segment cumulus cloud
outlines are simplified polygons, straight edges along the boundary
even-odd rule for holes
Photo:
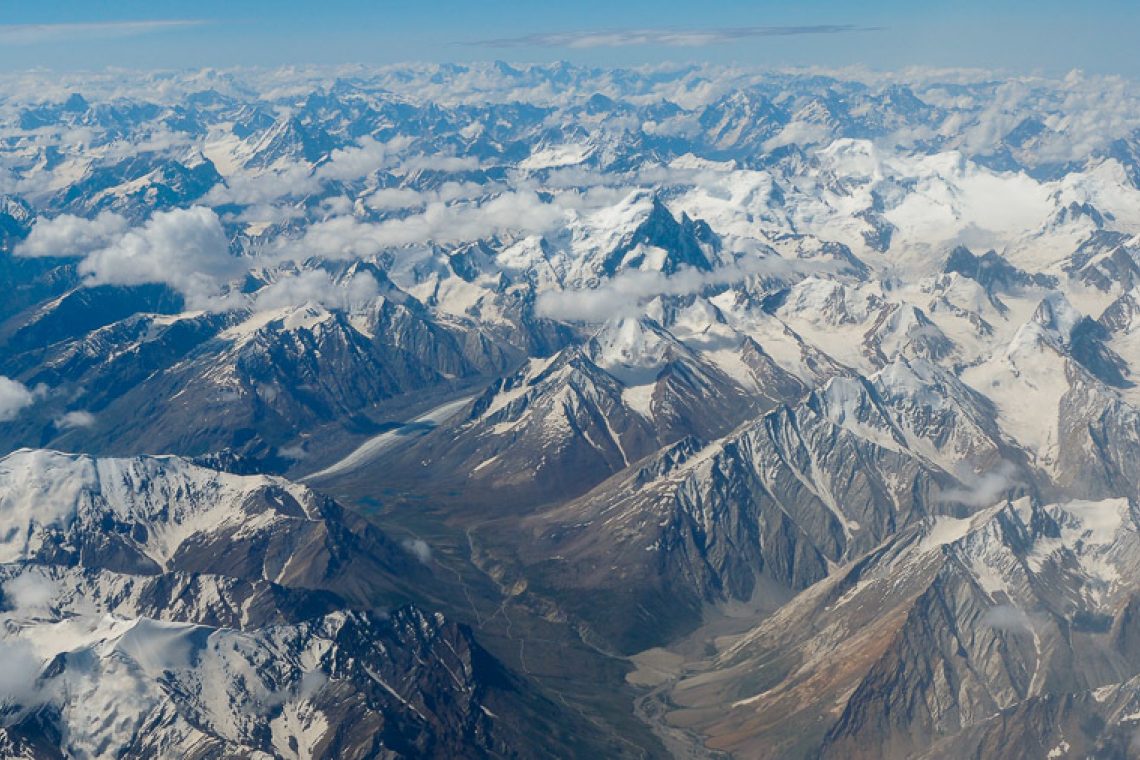
[[[34,403],[38,395],[36,391],[29,389],[21,383],[4,376],[0,376],[0,422],[12,420],[23,410]]]
[[[469,156],[423,155],[409,156],[400,162],[399,168],[410,171],[425,171],[456,172],[476,170],[482,167],[477,157]]]
[[[14,251],[16,255],[27,257],[63,256],[84,258],[78,269],[87,284],[138,285],[148,283],[165,283],[185,295],[191,307],[201,307],[219,292],[226,281],[241,276],[246,270],[245,265],[229,253],[228,242],[216,213],[204,207],[194,207],[155,214],[139,228],[131,229],[126,219],[112,212],[104,212],[90,220],[68,214],[37,222],[28,237]]]
[[[380,188],[365,199],[365,205],[376,210],[394,210],[419,206],[425,201],[422,193],[416,190],[408,188]]]
[[[302,197],[320,191],[321,182],[308,164],[298,163],[262,173],[239,173],[228,177],[225,184],[217,184],[204,196],[204,202],[210,205],[237,204],[246,205],[269,204],[287,197]]]
[[[96,418],[92,413],[81,410],[75,410],[64,414],[58,417],[54,421],[55,426],[60,429],[83,428],[91,427],[96,423]]]
[[[354,213],[355,205],[351,198],[344,196],[335,196],[321,199],[319,207],[327,217],[347,215]]]
[[[0,662],[4,663],[0,670],[0,704],[27,709],[33,708],[47,701],[51,696],[51,690],[43,688],[39,679],[45,664],[29,641],[16,637],[0,641]],[[50,604],[59,589],[54,581],[35,570],[29,570],[4,582],[2,588],[4,606],[10,614],[18,617],[40,615],[48,612]]]
[[[542,202],[533,191],[506,192],[484,203],[448,203],[441,201],[428,202],[421,213],[377,223],[363,223],[353,217],[344,216],[311,225],[300,238],[283,243],[277,255],[285,259],[304,260],[311,256],[318,256],[339,261],[372,257],[389,248],[419,244],[476,240],[510,232],[525,234],[540,234],[554,229],[565,221],[566,213],[560,206]]]
[[[308,457],[308,453],[305,448],[303,443],[284,447],[278,450],[278,456],[293,461],[302,461]]]
[[[43,701],[44,697],[37,683],[43,664],[30,643],[21,639],[0,641],[0,659],[4,664],[0,669],[0,704],[29,708]]]
[[[230,254],[227,239],[217,215],[211,210],[201,206],[155,214],[141,227],[130,230],[109,245],[87,255],[80,265],[79,272],[87,277],[88,284],[138,285],[148,283],[164,283],[183,294],[191,308],[204,308],[219,294],[224,283],[244,274],[248,270],[243,262]]]
[[[962,504],[970,507],[979,508],[992,506],[1005,496],[1009,489],[1021,482],[1018,476],[1017,469],[1012,463],[1003,461],[992,470],[979,474],[968,471],[958,473],[958,480],[962,483],[960,487],[942,490],[938,497],[941,502],[946,503]]]
[[[365,136],[357,145],[333,150],[326,161],[314,170],[309,164],[300,162],[283,166],[262,173],[239,173],[228,177],[226,183],[214,186],[205,197],[206,204],[217,205],[232,203],[246,205],[271,204],[286,198],[299,198],[320,192],[323,183],[334,181],[350,181],[362,179],[379,170],[388,169],[409,173],[420,171],[459,172],[479,169],[481,165],[477,158],[441,155],[402,155],[412,140],[405,137],[395,137],[385,143]]]
[[[789,123],[776,135],[764,142],[762,147],[766,151],[771,151],[789,145],[803,145],[823,142],[831,136],[831,132],[826,125],[810,123],[801,121],[794,121]]]
[[[318,178],[333,180],[350,180],[366,176],[386,165],[387,153],[385,145],[371,138],[363,138],[358,146],[352,146],[332,151],[327,162],[320,166],[316,171]]]
[[[320,270],[306,270],[272,283],[256,293],[254,303],[255,310],[264,311],[310,303],[315,303],[330,308],[349,310],[360,306],[375,298],[379,293],[379,286],[372,274],[360,272],[342,284],[335,282],[328,273]]]
[[[502,194],[482,204],[436,202],[428,204],[423,213],[378,224],[377,237],[387,246],[398,246],[418,243],[474,240],[510,231],[526,233],[542,233],[554,228],[566,219],[564,211],[558,206],[542,202],[534,192],[523,191]]]
[[[593,322],[602,322],[612,319],[640,315],[647,303],[660,296],[695,294],[710,286],[727,285],[742,281],[753,275],[771,275],[813,271],[824,271],[833,266],[830,262],[793,261],[774,256],[749,259],[708,272],[691,269],[684,269],[670,276],[654,271],[626,270],[595,287],[541,292],[536,301],[535,311],[538,315],[558,320]]]
[[[3,584],[3,592],[6,603],[12,609],[21,613],[36,612],[46,610],[58,591],[57,584],[51,579],[32,570],[28,570]]]
[[[430,564],[432,559],[432,552],[430,547],[427,543],[420,539],[409,539],[402,542],[403,547],[419,561],[424,564]]]
[[[84,256],[94,251],[104,248],[120,238],[127,230],[129,223],[124,217],[106,210],[91,220],[67,214],[48,219],[41,218],[36,221],[28,237],[13,249],[16,256],[31,257],[73,257]]]
[[[325,180],[351,180],[361,178],[392,164],[399,152],[405,149],[411,142],[410,138],[398,137],[385,143],[370,137],[365,137],[360,140],[358,145],[332,151],[327,162],[321,165],[316,171],[317,178]]]
[[[447,203],[452,201],[485,197],[503,188],[494,183],[458,182],[445,182],[434,190],[418,190],[407,188],[381,188],[365,198],[364,202],[366,206],[375,210],[384,211],[422,207],[432,203]]]
[[[1010,632],[1031,631],[1033,627],[1032,619],[1022,610],[1016,606],[1005,604],[1000,604],[989,608],[983,615],[980,621],[981,625],[991,628]]]
[[[236,220],[244,223],[258,225],[275,225],[305,218],[305,210],[300,204],[286,204],[256,203],[245,208],[236,216]],[[351,211],[351,201],[349,201],[349,208]]]
[[[531,34],[526,36],[481,40],[473,44],[486,47],[557,47],[577,49],[643,46],[700,47],[753,38],[845,33],[861,31],[875,31],[878,27],[863,27],[847,24],[833,25],[778,26],[747,26],[710,29],[679,29],[659,28],[587,31]]]
[[[360,222],[355,217],[344,215],[309,225],[298,239],[284,240],[279,243],[278,257],[302,261],[312,256],[333,260],[349,260],[374,256],[385,248],[378,236],[378,225]]]

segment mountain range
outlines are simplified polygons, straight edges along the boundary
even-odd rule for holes
[[[492,64],[0,77],[0,503],[0,646],[11,665],[0,681],[0,754],[16,757],[357,757],[1128,758],[1140,753],[1140,505],[1140,91],[1111,77],[1009,78],[986,72],[759,72],[703,66],[650,70]]]

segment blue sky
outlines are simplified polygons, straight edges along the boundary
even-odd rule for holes
[[[561,60],[600,65],[703,61],[763,65],[864,65],[884,70],[914,65],[995,67],[1020,72],[1062,73],[1074,68],[1140,78],[1140,57],[1134,51],[1140,29],[1140,3],[1117,0],[1057,1],[961,0],[955,4],[870,0],[860,3],[823,0],[733,2],[709,0],[518,2],[514,0],[410,2],[347,0],[263,0],[223,1],[125,0],[95,3],[88,0],[59,0],[37,4],[0,0],[0,69],[121,67],[144,68],[361,62],[506,60],[523,62]]]

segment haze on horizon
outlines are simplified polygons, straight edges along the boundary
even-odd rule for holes
[[[698,62],[755,66],[857,66],[893,70],[914,66],[992,68],[1008,72],[1059,75],[1076,68],[1092,73],[1140,77],[1140,62],[1133,53],[1135,32],[1140,26],[1140,8],[1120,0],[1094,0],[1082,3],[971,0],[944,7],[885,0],[859,4],[829,1],[748,3],[737,0],[697,4],[675,0],[604,3],[593,0],[571,4],[506,2],[470,3],[446,0],[422,4],[344,0],[317,5],[298,1],[229,3],[213,0],[94,4],[65,0],[47,6],[6,8],[0,16],[0,70],[133,68],[142,69],[358,63],[377,64],[405,61],[460,62],[500,59],[525,63],[564,60],[579,64],[611,66]]]

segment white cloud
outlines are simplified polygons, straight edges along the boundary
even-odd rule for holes
[[[528,234],[547,232],[565,220],[565,213],[559,206],[543,203],[534,192],[512,192],[502,194],[482,204],[433,202],[427,205],[422,214],[377,224],[377,239],[386,247],[399,246],[419,243],[475,240],[510,231]]]
[[[37,655],[31,643],[23,639],[0,640],[0,659],[4,664],[0,669],[0,703],[26,708],[42,701],[44,696],[36,683],[44,664]]]
[[[305,209],[298,205],[259,203],[245,208],[236,217],[237,221],[253,224],[279,224],[305,218]]]
[[[0,422],[14,419],[20,412],[34,403],[37,397],[37,392],[29,389],[19,382],[4,376],[0,376]]]
[[[380,169],[397,168],[407,173],[423,170],[455,172],[479,169],[479,159],[468,157],[428,155],[400,156],[410,142],[409,138],[397,137],[385,143],[366,137],[361,139],[359,145],[333,150],[327,161],[314,170],[306,163],[297,163],[255,174],[235,173],[228,177],[225,185],[220,184],[212,188],[205,198],[205,202],[214,205],[230,203],[246,205],[267,204],[286,198],[297,198],[321,192],[322,184],[328,181],[349,181],[361,179]]]
[[[19,612],[38,611],[46,609],[58,590],[57,584],[49,578],[31,569],[11,579],[3,584],[3,591],[6,601]]]
[[[481,165],[478,159],[470,156],[466,157],[435,155],[418,155],[406,158],[399,163],[400,168],[409,171],[428,171],[455,172],[475,170],[479,169]]]
[[[938,497],[941,502],[959,504],[977,508],[988,507],[998,502],[1010,488],[1020,482],[1016,468],[1011,462],[1002,462],[990,472],[976,474],[966,471],[958,474],[958,479],[963,485],[957,488],[948,489],[939,493]]]
[[[214,185],[204,198],[204,202],[211,205],[218,205],[231,203],[245,205],[268,204],[286,197],[300,197],[318,192],[320,188],[320,182],[308,165],[298,163],[281,169],[257,174],[241,173],[228,176],[225,184]]]
[[[364,202],[367,207],[380,211],[387,211],[423,207],[432,203],[447,203],[451,201],[473,199],[485,197],[503,189],[501,185],[494,183],[456,182],[445,182],[436,189],[420,191],[408,188],[380,188],[365,198]]]
[[[14,255],[26,257],[67,257],[84,256],[94,251],[105,247],[121,237],[130,225],[125,218],[106,210],[91,220],[67,214],[48,219],[40,218],[35,222],[28,237],[15,248]]]
[[[419,206],[424,202],[424,196],[418,191],[406,188],[381,188],[370,195],[364,200],[367,206],[376,210],[394,210]]]
[[[799,121],[789,122],[779,133],[763,143],[763,149],[770,152],[778,148],[793,144],[800,145],[823,142],[829,138],[831,133],[826,125]]]
[[[377,234],[379,225],[363,223],[351,216],[342,216],[309,225],[299,239],[280,241],[278,255],[282,258],[302,261],[312,256],[335,260],[348,260],[373,256],[382,251],[384,247]]]
[[[1022,610],[1016,606],[1005,604],[1000,604],[989,608],[981,617],[980,624],[984,626],[1009,632],[1016,632],[1020,631],[1031,632],[1034,626],[1032,619]]]
[[[354,213],[355,205],[351,198],[343,195],[339,195],[326,198],[320,201],[320,207],[327,216],[335,216],[348,215]]]
[[[870,29],[845,24],[838,25],[780,26],[750,26],[713,29],[676,29],[658,28],[533,34],[520,37],[483,40],[474,44],[490,47],[562,47],[576,49],[609,47],[654,46],[694,47],[722,44],[749,38],[819,34],[833,34],[858,31],[870,31]]]
[[[432,551],[429,545],[421,539],[410,539],[402,542],[402,546],[419,561],[424,564],[430,564],[432,559]]]
[[[303,444],[299,443],[294,445],[281,448],[277,452],[280,457],[294,461],[302,461],[308,457],[308,453]]]
[[[561,206],[542,202],[534,192],[525,191],[505,193],[483,203],[465,202],[461,203],[429,202],[421,213],[377,223],[363,223],[352,217],[344,216],[310,225],[300,238],[282,243],[277,253],[280,258],[302,261],[312,256],[338,260],[362,259],[374,256],[387,249],[419,244],[477,240],[510,232],[522,234],[539,234],[548,232],[566,221],[566,212]]]
[[[201,206],[156,214],[140,227],[130,230],[105,248],[91,252],[80,265],[79,272],[87,277],[87,284],[137,285],[147,283],[165,283],[184,295],[190,308],[205,308],[220,292],[224,283],[240,276],[247,271],[246,263],[230,254],[227,240],[218,217],[212,210]]]
[[[61,429],[82,428],[92,427],[96,423],[96,418],[92,413],[81,410],[76,410],[64,414],[54,420],[56,427]]]
[[[333,150],[330,155],[329,161],[321,165],[316,171],[317,177],[323,180],[352,180],[364,177],[391,164],[399,152],[408,146],[410,138],[397,137],[385,144],[370,137],[364,137],[359,141],[359,145]]]
[[[196,207],[156,213],[140,227],[131,229],[126,219],[112,212],[104,212],[90,220],[68,214],[37,221],[27,239],[16,247],[15,255],[27,257],[64,256],[83,258],[78,268],[88,285],[137,285],[147,283],[165,283],[184,295],[192,308],[207,306],[227,282],[247,272],[246,263],[230,254],[227,238],[215,212],[205,207]]]
[[[660,296],[694,294],[710,286],[727,285],[742,281],[753,275],[766,274],[770,275],[800,272],[822,272],[840,265],[832,262],[793,261],[773,256],[765,258],[748,259],[708,272],[692,269],[684,269],[670,276],[656,271],[626,270],[601,283],[598,287],[544,292],[537,297],[535,310],[538,315],[558,320],[593,322],[603,322],[613,319],[640,315],[648,302]]]
[[[346,282],[338,284],[325,272],[320,270],[308,270],[278,280],[255,293],[254,310],[265,311],[311,303],[315,303],[330,308],[349,310],[360,307],[375,298],[379,293],[379,286],[372,274],[359,272]]]
[[[27,24],[10,24],[0,25],[0,45],[28,45],[79,40],[116,38],[136,36],[174,29],[204,25],[206,21],[196,20],[144,20],[140,21],[127,21],[83,23]]]

